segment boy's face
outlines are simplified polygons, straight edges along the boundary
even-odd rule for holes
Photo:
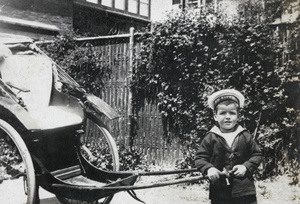
[[[236,125],[239,119],[239,115],[238,106],[236,103],[231,103],[227,104],[223,103],[221,103],[217,105],[216,110],[214,114],[214,118],[218,123],[221,131],[225,133],[232,132],[233,132]]]

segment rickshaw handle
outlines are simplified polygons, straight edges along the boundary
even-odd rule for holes
[[[184,173],[198,172],[200,171],[196,168],[193,168],[189,169],[181,169],[177,170],[161,171],[145,172],[140,172],[136,173],[137,175],[142,176],[148,176],[163,175],[175,174]]]
[[[113,186],[101,187],[102,190],[121,191],[126,191],[142,189],[150,188],[161,187],[165,186],[178,184],[188,182],[194,182],[196,181],[208,179],[208,177],[204,176],[195,176],[197,177],[192,177],[188,178],[178,179],[174,181],[166,181],[159,183],[144,185],[139,185],[121,186]],[[54,184],[51,186],[68,188],[71,186],[64,184]],[[84,186],[79,188],[84,189],[96,189],[100,187],[92,186]]]
[[[188,178],[178,179],[174,181],[166,181],[159,183],[150,184],[146,185],[142,185],[124,186],[117,186],[107,187],[103,187],[103,190],[116,190],[120,191],[131,190],[136,190],[149,188],[153,188],[167,186],[172,185],[189,182],[194,182],[207,179],[209,178],[205,176],[195,176],[197,177],[192,177]]]
[[[158,183],[144,185],[140,185],[120,186],[112,186],[102,187],[100,188],[104,190],[119,191],[129,191],[143,189],[160,187],[172,185],[189,182],[196,182],[202,180],[208,180],[210,179],[206,176],[200,175],[202,176],[198,176],[192,177],[179,179],[172,181],[166,181]],[[200,171],[196,168],[191,168],[193,169],[175,170],[168,171],[158,172],[160,171],[154,172],[143,172],[135,173],[135,175],[140,176],[144,176],[163,175],[174,174],[183,173],[194,172],[198,172]],[[230,174],[227,172],[223,172],[219,175],[226,178],[230,178]],[[88,189],[99,188],[95,186],[85,186],[80,188]],[[69,187],[69,186],[62,184],[53,184],[53,186],[64,187]]]
[[[124,186],[122,186],[103,187],[104,190],[117,190],[121,191],[130,190],[136,190],[150,188],[161,187],[165,186],[172,185],[189,182],[196,182],[202,180],[209,180],[208,176],[200,175],[202,176],[197,176],[193,177],[178,179],[174,181],[166,181],[158,183],[145,185]],[[152,172],[144,172],[136,173],[136,175],[141,176],[146,176],[165,175],[182,173],[199,172],[198,168],[193,168],[191,169],[175,170],[159,172],[160,171]],[[228,172],[225,168],[220,174],[220,176],[225,178],[227,179],[232,176],[231,173],[233,172]]]
[[[164,175],[174,174],[187,173],[197,172],[201,171],[196,168],[192,168],[190,169],[181,169],[177,170],[161,171],[145,172],[141,172],[135,173],[139,176],[147,176]],[[232,176],[233,176],[234,170],[229,171],[224,168],[222,172],[220,172],[220,176],[222,177],[229,178]]]

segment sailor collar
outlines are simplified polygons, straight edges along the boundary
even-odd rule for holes
[[[220,136],[222,136],[227,133],[222,133],[220,129],[216,126],[214,126],[209,132],[215,133],[216,134]],[[236,135],[236,136],[245,130],[245,128],[243,128],[243,127],[239,125],[234,132],[231,133]]]

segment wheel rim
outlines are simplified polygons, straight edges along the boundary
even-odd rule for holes
[[[119,163],[119,156],[117,146],[112,136],[109,132],[107,128],[101,121],[101,120],[94,115],[88,112],[87,115],[87,121],[85,127],[85,133],[81,137],[81,143],[86,147],[85,150],[81,150],[84,157],[91,162],[91,164],[100,169],[110,171],[119,171],[120,164]],[[89,202],[77,200],[58,197],[59,201],[65,204],[90,204]],[[96,201],[90,203],[97,204],[108,204],[113,199],[113,195],[101,199]],[[90,158],[92,153],[92,156],[95,158]],[[102,157],[100,158],[96,156]]]
[[[91,114],[87,114],[87,122],[84,135],[82,135],[82,142],[91,152],[95,156],[99,155],[102,157],[95,161],[90,162],[97,167],[103,170],[114,171],[119,171],[120,164],[119,163],[119,156],[117,147],[113,137],[109,132],[106,126],[97,118]],[[86,158],[91,161],[91,158]]]
[[[5,203],[23,202],[21,203],[33,204],[35,201],[36,185],[34,168],[32,160],[26,145],[21,137],[17,131],[10,125],[4,121],[0,119],[0,166],[2,170],[0,177],[2,177],[2,181],[1,186],[6,191],[8,196],[11,192],[14,197],[6,198],[0,198],[8,201]],[[26,196],[23,187],[25,187],[23,181],[22,177],[27,179],[26,180],[27,195]],[[18,201],[13,201],[14,199],[18,199]]]

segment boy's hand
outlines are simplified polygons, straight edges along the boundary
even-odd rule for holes
[[[246,173],[247,172],[247,168],[243,165],[235,165],[232,170],[233,171],[233,175],[238,178],[239,178],[243,177]]]
[[[208,169],[207,173],[208,179],[209,177],[210,181],[214,182],[219,179],[220,175],[221,172],[217,169],[214,167],[212,167]]]

